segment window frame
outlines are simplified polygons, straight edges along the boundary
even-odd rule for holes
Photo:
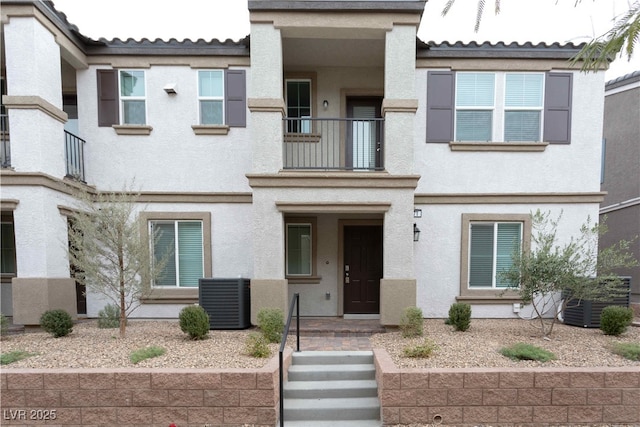
[[[0,222],[1,226],[10,226],[12,233],[12,247],[8,248],[2,247],[2,252],[4,257],[4,250],[8,249],[12,250],[12,262],[14,271],[10,272],[6,272],[4,271],[0,272],[1,281],[4,282],[7,278],[10,282],[10,279],[17,276],[17,263],[15,233],[15,227],[13,219],[13,212],[2,212]]]
[[[542,143],[544,138],[545,101],[546,87],[546,76],[545,72],[531,71],[459,71],[455,73],[455,84],[453,94],[453,143],[493,143],[510,144],[533,143]],[[507,75],[540,75],[542,82],[540,89],[540,94],[541,104],[537,107],[514,107],[506,105],[507,89]],[[493,95],[493,106],[459,106],[458,101],[458,96],[460,88],[459,81],[460,76],[469,75],[473,75],[485,74],[489,74],[494,76]],[[538,140],[534,141],[526,141],[508,140],[505,138],[506,126],[506,113],[512,111],[534,111],[539,112],[540,118],[539,125]],[[492,111],[490,136],[492,137],[488,141],[476,140],[461,140],[458,136],[458,113],[461,111]]]
[[[222,126],[226,125],[226,72],[222,69],[198,69],[196,75],[197,96],[198,126]],[[200,76],[201,72],[216,72],[221,74],[222,96],[205,96],[201,95]],[[220,101],[222,108],[222,118],[221,123],[204,123],[202,113],[202,101]]]
[[[310,112],[309,118],[314,119],[314,111],[319,111],[318,105],[313,105],[318,102],[317,93],[317,74],[314,72],[292,72],[285,74],[283,84],[283,97],[285,101],[285,117],[289,117],[288,115],[287,92],[288,82],[293,81],[306,81],[310,82],[310,100],[309,104]],[[310,120],[308,132],[301,133],[299,132],[289,132],[288,128],[288,124],[285,124],[285,134],[294,135],[304,135],[307,137],[312,135],[315,136],[316,130],[316,120]],[[287,140],[286,135],[284,140]]]
[[[472,223],[521,223],[521,247],[523,251],[529,251],[531,243],[531,234],[532,226],[530,214],[470,214],[462,213],[461,236],[460,281],[460,293],[457,299],[472,302],[510,303],[516,301],[520,301],[517,290],[510,288],[488,287],[479,287],[473,288],[469,286],[471,227]],[[491,281],[495,284],[495,276]]]
[[[544,121],[545,91],[546,76],[544,72],[504,72],[503,81],[503,93],[502,128],[502,141],[506,143],[531,142],[543,142]],[[536,107],[526,106],[517,107],[507,106],[507,92],[508,88],[507,83],[507,78],[511,75],[535,75],[541,77],[540,96],[540,105]],[[538,132],[538,140],[507,140],[506,136],[507,120],[507,112],[532,112],[534,111],[539,113]]]
[[[284,258],[284,264],[285,278],[288,279],[289,283],[319,283],[321,278],[317,274],[317,242],[318,238],[317,229],[317,219],[314,217],[286,217],[284,224],[284,249],[285,253]],[[310,249],[310,274],[289,274],[288,271],[289,260],[288,237],[288,230],[290,225],[302,225],[310,225],[311,236]]]
[[[496,126],[495,126],[497,111],[497,100],[496,91],[497,73],[495,72],[477,71],[470,71],[466,72],[456,72],[455,77],[454,104],[454,141],[465,142],[490,142],[495,139]],[[458,95],[460,87],[459,81],[460,77],[467,75],[489,75],[493,76],[493,81],[492,106],[481,106],[477,105],[471,106],[466,105],[462,106],[458,106]],[[458,139],[458,111],[469,111],[473,112],[480,111],[491,111],[491,125],[489,132],[491,138],[489,141],[467,140],[462,140]]]
[[[168,225],[172,225],[174,230],[174,236],[179,237],[174,240],[173,256],[175,268],[175,285],[160,285],[154,282],[150,285],[154,288],[182,288],[195,287],[192,285],[184,285],[180,283],[181,278],[180,247],[180,240],[179,236],[180,228],[180,224],[190,223],[191,224],[200,224],[200,233],[202,252],[202,256],[201,265],[204,278],[204,239],[203,224],[201,220],[166,220],[152,220],[148,221],[149,232],[149,236],[152,236],[154,226],[161,224]],[[155,262],[155,246],[151,241],[152,262]]]
[[[140,234],[142,239],[151,245],[149,230],[149,221],[174,221],[187,220],[202,221],[202,226],[203,254],[204,266],[203,277],[212,277],[212,241],[211,212],[151,212],[148,211],[139,213],[139,220]],[[142,303],[166,304],[185,303],[198,303],[198,297],[199,287],[182,287],[172,286],[154,287],[151,283],[147,282],[151,290],[148,296],[142,299]]]
[[[146,70],[140,69],[117,69],[118,81],[118,93],[119,115],[119,123],[123,126],[147,126],[148,121],[147,96],[147,81]],[[142,96],[126,96],[122,95],[122,73],[138,72],[142,73],[144,81],[143,83],[144,95]],[[124,106],[126,101],[144,101],[144,123],[125,123],[125,110]]]

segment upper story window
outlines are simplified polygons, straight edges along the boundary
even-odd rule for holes
[[[144,125],[146,122],[146,103],[145,72],[142,70],[121,70],[119,74],[121,113],[120,123],[127,125]]]
[[[222,70],[200,70],[198,73],[198,91],[199,113],[199,120],[201,125],[220,125],[224,124],[224,119],[225,115],[224,108],[224,74]]]
[[[113,127],[120,134],[141,134],[144,129],[148,135],[152,128],[149,124],[158,119],[155,115],[147,117],[147,92],[161,91],[160,87],[147,87],[147,74],[155,72],[153,68],[147,70],[132,70],[100,69],[96,70],[98,113],[98,127]],[[198,124],[184,123],[199,131],[203,129],[205,134],[208,130],[224,127],[246,127],[247,100],[246,95],[246,69],[226,69],[224,70],[202,70],[197,72],[198,86],[185,95],[198,100],[198,112],[191,117],[199,116]],[[153,114],[168,114],[172,105],[169,97],[154,97]]]
[[[571,140],[572,95],[573,91],[573,72],[475,72],[429,71],[427,75],[427,116],[426,141],[451,143],[455,141],[468,142],[505,143],[504,146],[509,146],[508,142],[540,142],[560,144],[568,144]]]
[[[544,75],[540,73],[506,73],[502,74],[490,73],[457,73],[456,92],[455,141],[479,141],[534,142],[541,141],[543,103]]]
[[[504,102],[505,106],[504,119],[504,141],[541,141],[541,137],[544,88],[544,75],[540,73],[509,73],[505,75],[505,91]]]
[[[312,84],[310,79],[291,79],[286,81],[286,91],[287,117],[293,120],[288,120],[287,129],[287,133],[311,133],[311,121],[304,118],[311,118],[312,112]]]
[[[457,75],[456,94],[456,140],[465,141],[488,141],[492,139],[494,110],[495,106],[494,96],[495,86],[495,75],[492,73],[460,73]]]

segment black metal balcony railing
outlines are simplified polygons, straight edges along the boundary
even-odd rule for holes
[[[288,118],[283,119],[284,136],[283,159],[285,169],[338,170],[384,170],[384,119],[378,118]]]
[[[65,149],[66,171],[66,176],[80,181],[85,182],[84,155],[84,147],[85,141],[77,136],[65,130]]]
[[[1,142],[0,153],[0,166],[3,168],[9,168],[11,165],[10,140],[9,135],[9,127],[8,116],[5,114],[0,114],[0,138]]]

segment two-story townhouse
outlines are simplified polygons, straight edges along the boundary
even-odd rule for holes
[[[3,267],[3,277],[11,278],[11,287],[3,284],[3,312],[8,294],[16,323],[33,324],[45,308],[59,306],[94,317],[105,302],[92,293],[78,299],[66,252],[67,216],[75,206],[66,185],[89,185],[97,191],[119,191],[133,181],[141,193],[139,220],[144,231],[160,227],[167,238],[155,250],[171,250],[175,255],[162,280],[133,316],[144,318],[175,318],[183,305],[197,302],[199,277],[250,277],[252,321],[261,307],[286,307],[292,294],[300,292],[302,316],[378,317],[383,325],[397,325],[405,307],[418,305],[426,317],[445,317],[452,302],[471,302],[475,317],[514,317],[518,298],[507,292],[497,273],[509,263],[514,243],[526,249],[531,236],[530,212],[539,209],[564,213],[559,235],[566,240],[589,216],[596,217],[601,197],[598,176],[603,105],[603,72],[584,74],[567,63],[580,47],[571,45],[425,43],[416,37],[426,1],[248,1],[252,33],[241,41],[89,40],[47,1],[3,0],[3,77],[10,135],[6,140],[11,156],[2,172]]]
[[[600,208],[600,217],[607,225],[608,231],[600,240],[601,246],[606,247],[622,240],[633,240],[631,251],[640,260],[640,241],[637,237],[640,233],[640,70],[638,70],[607,82],[605,86],[603,145],[601,189],[607,193]],[[618,271],[621,275],[630,277],[631,292],[630,297],[631,306],[635,308],[636,313],[640,313],[640,266]]]

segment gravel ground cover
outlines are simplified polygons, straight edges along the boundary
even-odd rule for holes
[[[640,342],[640,327],[631,327],[619,337],[606,336],[598,329],[587,329],[557,324],[551,340],[541,339],[535,322],[517,319],[473,319],[469,330],[457,333],[441,319],[425,319],[424,324],[424,337],[414,339],[403,338],[398,330],[375,335],[370,338],[372,346],[386,349],[399,368],[429,368],[574,366],[578,367],[599,366],[640,366],[640,362],[627,360],[610,352],[609,347],[614,342]],[[3,337],[0,343],[2,354],[18,350],[37,354],[22,360],[2,367],[2,369],[23,368],[123,368],[130,367],[153,368],[256,368],[264,366],[270,359],[259,359],[248,356],[246,348],[247,337],[255,329],[226,331],[215,330],[210,332],[210,338],[202,341],[190,341],[180,329],[177,321],[130,321],[124,339],[118,338],[118,329],[98,329],[95,320],[77,323],[69,336],[57,338],[41,331]],[[557,360],[544,363],[529,361],[513,361],[499,354],[498,349],[517,342],[525,342],[550,350],[557,356]],[[429,359],[416,359],[403,357],[403,349],[407,346],[422,343],[427,337],[439,347]],[[161,346],[167,351],[164,355],[134,364],[128,359],[131,352],[149,346]],[[277,353],[279,344],[269,344],[274,357]],[[294,339],[287,343],[293,347]]]

